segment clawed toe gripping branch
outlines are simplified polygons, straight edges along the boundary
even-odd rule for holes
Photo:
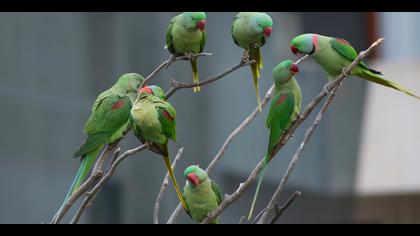
[[[278,200],[301,154],[331,103],[336,93],[346,77],[351,74],[354,67],[376,47],[384,40],[380,39],[374,43],[365,51],[361,52],[351,65],[344,69],[341,75],[327,85],[318,96],[313,99],[298,116],[289,129],[283,135],[274,149],[273,158],[289,140],[297,129],[320,103],[324,98],[328,96],[328,98],[317,115],[312,125],[307,129],[304,137],[298,149],[291,159],[288,167],[270,201],[264,209],[253,221],[259,224],[266,223],[275,223],[283,213],[298,196],[300,196],[300,192],[295,192],[282,207],[278,207]],[[92,174],[88,178],[77,191],[69,197],[67,203],[56,214],[51,222],[55,224],[60,222],[68,211],[79,198],[84,195],[84,198],[74,217],[72,218],[71,223],[78,223],[85,209],[89,207],[106,182],[111,178],[117,167],[124,159],[137,153],[150,148],[145,144],[120,154],[119,147],[117,150],[118,142],[113,145],[107,146],[96,161]],[[254,168],[251,173],[244,182],[240,183],[238,188],[231,194],[227,194],[222,202],[217,209],[209,213],[202,223],[210,223],[223,212],[232,204],[242,197],[245,192],[256,180],[264,162],[260,161]],[[167,100],[177,91],[181,89],[192,88],[198,85],[203,86],[219,80],[236,70],[255,62],[241,59],[240,62],[236,64],[217,75],[201,81],[200,83],[188,83],[171,80],[171,87],[166,94]],[[235,138],[253,121],[260,112],[257,107],[228,137],[205,171],[210,174]],[[161,70],[176,61],[190,58],[186,55],[168,59],[156,68],[145,80],[143,85],[149,82]],[[158,216],[161,200],[164,192],[168,184],[168,175],[164,180],[160,191],[156,200],[153,218],[153,223],[158,223]],[[262,107],[266,106],[272,97],[274,89],[274,84],[267,92],[264,98],[261,102]],[[178,216],[183,210],[180,203],[170,217],[167,223],[174,223]],[[173,168],[182,154],[183,148],[180,148],[173,164]],[[112,152],[114,154],[107,168],[104,169],[105,164]],[[206,53],[202,53],[192,56],[207,56],[212,54]],[[308,57],[305,56],[296,62],[296,65]],[[272,214],[272,218],[267,218]],[[240,222],[242,223],[243,217]]]

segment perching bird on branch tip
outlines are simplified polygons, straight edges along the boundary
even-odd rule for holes
[[[84,132],[88,135],[87,139],[83,145],[74,153],[74,157],[81,157],[81,164],[79,169],[68,192],[63,204],[64,205],[68,198],[81,186],[96,160],[99,153],[104,146],[115,142],[121,139],[124,135],[131,128],[130,123],[130,111],[133,103],[136,98],[138,89],[144,80],[143,77],[135,73],[128,73],[121,76],[118,80],[116,84],[109,89],[100,94],[93,105],[92,112],[84,128]]]
[[[203,221],[207,216],[210,212],[217,208],[221,203],[223,199],[223,195],[219,186],[212,180],[210,178],[207,173],[198,166],[192,165],[185,169],[184,174],[185,179],[186,177],[186,184],[183,190],[183,196],[186,202],[186,210],[189,215],[195,222],[199,223]],[[220,219],[216,218],[210,223],[214,224],[218,224]]]
[[[254,60],[256,61],[250,65],[251,70],[255,89],[258,106],[259,111],[261,111],[261,104],[259,90],[259,85],[260,71],[263,67],[263,61],[260,48],[265,44],[267,36],[268,38],[272,31],[273,22],[271,18],[268,14],[264,13],[256,12],[241,12],[235,16],[232,23],[231,32],[234,43],[241,48],[245,49],[244,56],[245,59]]]
[[[193,75],[193,83],[199,83],[198,69],[197,64],[197,58],[192,55],[193,54],[202,53],[206,42],[206,34],[205,30],[206,18],[206,14],[203,12],[185,12],[172,18],[167,29],[166,34],[166,47],[173,56],[185,54],[191,55],[189,59],[191,63]],[[193,92],[199,92],[201,87],[197,86],[193,88]]]
[[[249,221],[251,219],[265,170],[269,162],[275,153],[273,151],[276,145],[280,140],[281,137],[285,130],[289,128],[300,112],[302,100],[302,93],[299,85],[293,76],[298,73],[299,69],[291,60],[285,60],[279,64],[274,68],[272,73],[274,81],[275,87],[274,93],[268,116],[266,122],[266,126],[270,131],[268,149],[265,157],[263,165],[258,177],[258,181],[248,218]]]
[[[186,205],[172,169],[168,149],[168,143],[169,139],[176,141],[176,111],[174,107],[163,99],[155,94],[164,94],[161,88],[157,86],[145,86],[139,90],[138,96],[131,110],[131,120],[135,136],[142,142],[146,142],[154,147],[151,148],[157,148],[162,156],[180,201],[185,209]]]
[[[350,43],[343,39],[324,36],[316,34],[303,34],[294,38],[291,42],[291,50],[294,54],[301,53],[308,54],[313,57],[318,64],[323,68],[329,81],[336,79],[342,72],[343,68],[347,67],[356,59],[358,55],[357,53]],[[420,100],[420,97],[416,95],[408,89],[392,81],[387,80],[381,76],[381,72],[369,68],[364,62],[361,62],[353,69],[351,74],[374,83],[395,89]]]

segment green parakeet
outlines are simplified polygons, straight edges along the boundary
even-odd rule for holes
[[[261,53],[260,48],[265,44],[266,38],[270,36],[272,29],[273,22],[270,16],[265,13],[253,12],[241,12],[236,15],[232,23],[231,32],[234,43],[238,46],[245,49],[244,57],[249,57],[250,60],[254,60],[257,62],[250,65],[251,70],[255,89],[258,107],[261,112],[261,104],[259,90],[259,85],[258,80],[260,76],[260,71],[263,67],[263,62]]]
[[[356,58],[358,54],[348,41],[344,40],[345,39],[324,36],[317,34],[303,34],[294,38],[291,42],[291,49],[294,54],[302,53],[311,55],[315,60],[325,71],[329,81],[336,79],[342,72],[343,68],[349,66]],[[363,79],[388,87],[392,88],[419,99],[420,97],[416,95],[408,89],[394,82],[384,79],[381,72],[369,68],[364,62],[360,62],[353,70],[351,74]]]
[[[84,128],[84,132],[88,135],[87,139],[83,145],[74,153],[74,157],[81,157],[82,162],[66,197],[64,202],[66,202],[69,196],[77,190],[83,182],[96,160],[97,155],[105,145],[114,143],[123,137],[126,132],[131,128],[130,123],[130,111],[132,107],[132,103],[136,99],[138,88],[144,81],[143,77],[135,73],[129,73],[121,76],[118,80],[116,84],[109,89],[100,94],[93,105],[92,112]]]
[[[183,198],[172,169],[168,149],[168,143],[169,139],[176,141],[176,110],[172,105],[160,97],[154,95],[153,89],[148,86],[145,86],[139,90],[138,96],[131,110],[131,120],[134,133],[141,142],[147,142],[159,150],[165,162],[166,167],[168,171],[180,201],[184,208],[187,207]]]
[[[166,34],[166,44],[165,48],[168,48],[169,52],[175,55],[180,54],[189,54],[193,53],[195,54],[203,52],[204,47],[206,42],[206,31],[205,33],[206,14],[203,12],[185,12],[172,18],[167,29]],[[191,58],[190,62],[192,67],[193,75],[193,83],[199,83],[199,80],[197,64],[197,58]],[[198,86],[193,88],[193,91],[196,92],[200,91],[200,87]]]
[[[302,93],[299,85],[293,76],[299,72],[298,67],[290,60],[283,61],[274,68],[272,72],[275,85],[275,88],[268,116],[266,122],[266,126],[270,131],[268,148],[264,160],[264,164],[258,178],[258,182],[249,214],[248,221],[252,216],[255,205],[266,167],[274,155],[273,150],[276,145],[279,141],[284,131],[289,128],[300,112],[302,100]]]
[[[208,214],[215,209],[220,205],[222,201],[223,195],[218,185],[214,181],[210,179],[207,173],[199,167],[195,165],[192,165],[185,169],[184,174],[185,179],[186,177],[186,184],[183,190],[183,196],[186,202],[187,209],[186,207],[187,212],[194,221],[198,223],[202,222],[206,218]],[[216,218],[210,223],[214,224],[218,224],[220,219]]]

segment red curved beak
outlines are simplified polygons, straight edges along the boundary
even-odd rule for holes
[[[296,56],[299,52],[298,48],[292,45],[291,46],[291,50]]]
[[[265,27],[263,31],[265,36],[268,37],[270,36],[272,31],[272,27],[266,27],[266,29]]]
[[[138,93],[140,94],[141,93],[146,93],[153,94],[153,92],[151,88],[147,86],[145,86],[143,87],[138,89]]]
[[[194,185],[194,186],[199,184],[200,180],[199,179],[195,173],[191,173],[187,175],[187,180]]]
[[[293,75],[298,73],[299,71],[299,69],[297,65],[296,64],[292,64],[290,68],[290,70],[293,74]]]
[[[203,31],[205,28],[206,21],[205,20],[201,20],[197,22],[196,26],[199,30]]]

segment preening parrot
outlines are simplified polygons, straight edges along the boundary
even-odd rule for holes
[[[176,110],[172,105],[160,97],[155,95],[157,90],[162,90],[156,86],[154,89],[149,86],[145,86],[139,90],[138,96],[131,110],[131,120],[135,136],[142,142],[147,142],[159,150],[165,162],[166,167],[168,171],[180,201],[185,210],[186,206],[185,201],[183,198],[171,166],[171,162],[169,156],[168,145],[169,139],[176,141]]]
[[[81,157],[81,164],[63,203],[63,206],[68,198],[81,186],[96,160],[99,153],[105,145],[114,143],[122,138],[127,131],[131,128],[130,121],[130,111],[133,103],[137,96],[137,92],[139,87],[144,81],[143,77],[135,73],[128,73],[121,76],[113,86],[99,95],[94,103],[91,114],[84,128],[84,132],[88,136],[84,144],[74,153],[73,157]]]

